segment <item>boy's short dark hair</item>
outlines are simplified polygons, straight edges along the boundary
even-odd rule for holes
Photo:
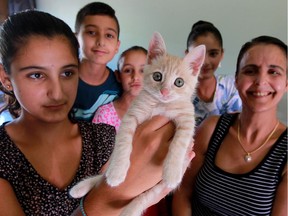
[[[110,6],[109,5],[102,2],[93,2],[86,5],[78,11],[76,18],[75,27],[75,32],[78,33],[80,28],[81,23],[82,24],[85,17],[91,15],[105,15],[110,17],[115,20],[118,30],[118,38],[119,40],[120,30],[120,26],[117,18],[115,14],[115,10]]]

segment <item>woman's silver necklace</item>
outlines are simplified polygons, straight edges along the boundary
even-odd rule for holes
[[[275,132],[279,124],[279,120],[272,131],[264,142],[264,143],[259,146],[259,147],[254,150],[250,152],[246,151],[241,141],[240,134],[240,120],[239,118],[238,125],[238,129],[237,133],[238,141],[240,145],[246,154],[245,154],[244,158],[245,162],[249,162],[252,161],[252,157],[251,155],[259,150],[268,142]]]

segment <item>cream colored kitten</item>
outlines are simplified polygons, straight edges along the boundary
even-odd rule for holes
[[[144,193],[134,199],[124,210],[121,216],[138,216],[142,214],[144,210],[154,203],[156,196],[162,192],[164,188],[175,189],[180,183],[188,163],[187,153],[191,151],[192,147],[195,123],[194,114],[194,108],[191,102],[191,98],[194,93],[197,83],[197,78],[205,57],[205,45],[200,45],[192,50],[182,59],[178,57],[170,55],[166,52],[166,47],[162,36],[158,33],[154,33],[152,40],[150,42],[148,52],[148,63],[144,69],[144,82],[143,89],[133,103],[123,118],[116,138],[114,150],[110,159],[110,163],[104,175],[108,184],[112,186],[117,186],[125,180],[130,164],[130,156],[132,149],[132,139],[137,126],[154,115],[162,115],[167,117],[173,121],[176,127],[175,134],[169,148],[169,150],[164,162],[163,181]],[[74,197],[80,197],[86,194],[98,181],[100,176],[87,179],[77,184],[69,193]]]

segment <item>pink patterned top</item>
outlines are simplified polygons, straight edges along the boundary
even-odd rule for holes
[[[121,121],[116,112],[113,102],[110,102],[110,103],[100,106],[97,110],[93,118],[92,122],[97,124],[98,123],[105,123],[114,126],[116,130],[117,133],[119,128]]]

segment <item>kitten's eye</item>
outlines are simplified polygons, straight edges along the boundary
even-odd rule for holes
[[[158,82],[160,82],[162,79],[162,74],[159,72],[154,72],[153,75],[153,79]]]
[[[178,87],[182,87],[184,84],[184,80],[181,78],[177,78],[174,83],[174,85]]]

